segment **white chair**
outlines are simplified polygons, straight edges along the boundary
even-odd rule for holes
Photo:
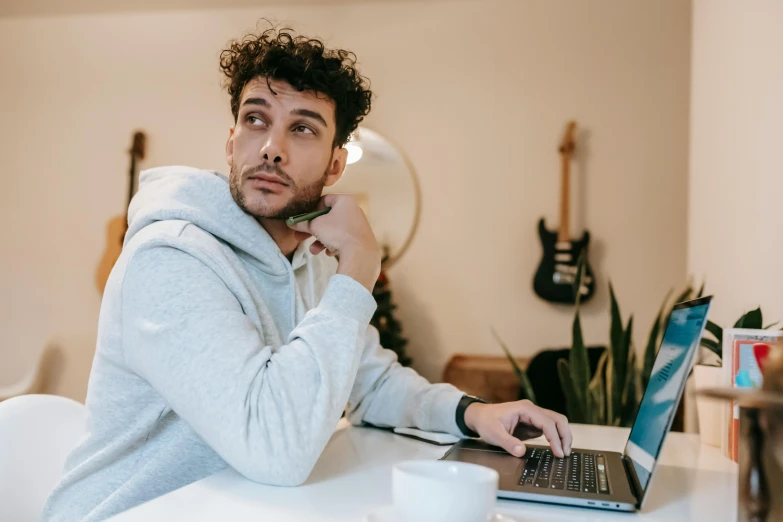
[[[42,375],[41,375],[43,360],[46,353],[47,349],[43,346],[32,349],[28,356],[29,362],[27,367],[21,375],[15,375],[12,382],[7,382],[10,378],[6,375],[0,376],[0,401],[13,397],[25,394],[36,393],[40,387]]]
[[[86,408],[83,404],[67,398],[51,395],[23,395],[0,402],[0,520],[18,522],[38,521],[46,498],[61,478],[66,457],[84,435],[86,426]]]

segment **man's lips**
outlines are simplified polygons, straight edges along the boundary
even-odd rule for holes
[[[257,173],[259,174],[254,174],[248,177],[248,180],[252,180],[278,184],[284,186],[289,185],[283,181],[280,177],[271,174]]]

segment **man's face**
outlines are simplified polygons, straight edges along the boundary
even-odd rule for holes
[[[286,82],[274,80],[270,81],[274,95],[270,90],[263,76],[250,81],[244,88],[240,100],[237,122],[231,130],[226,147],[227,159],[230,169],[230,187],[233,198],[244,211],[258,218],[281,219],[313,210],[320,199],[324,186],[330,186],[338,181],[346,165],[347,149],[332,147],[336,131],[334,102],[311,91],[299,92]]]

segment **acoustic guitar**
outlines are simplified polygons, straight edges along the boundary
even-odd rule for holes
[[[576,283],[579,266],[580,256],[584,254],[585,272],[579,289],[580,301],[584,302],[591,298],[595,291],[594,273],[586,259],[591,235],[586,230],[579,240],[571,240],[569,230],[570,164],[575,148],[575,140],[576,122],[570,121],[567,126],[559,148],[561,160],[561,181],[560,224],[558,232],[547,230],[544,217],[539,220],[538,229],[543,251],[543,257],[534,279],[534,292],[544,300],[555,303],[575,303],[577,294]]]
[[[99,292],[103,293],[108,278],[114,265],[121,254],[125,236],[128,227],[127,216],[127,208],[133,196],[137,169],[137,160],[144,160],[146,137],[142,131],[136,131],[133,136],[130,152],[130,161],[126,211],[123,215],[112,218],[108,223],[106,248],[99,264],[96,274],[96,284]]]

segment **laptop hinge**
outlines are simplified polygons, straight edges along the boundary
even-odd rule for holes
[[[633,495],[636,499],[637,503],[636,507],[640,510],[642,499],[642,495],[639,489],[639,484],[630,458],[625,455],[622,455],[621,459],[624,465],[627,478]]]

